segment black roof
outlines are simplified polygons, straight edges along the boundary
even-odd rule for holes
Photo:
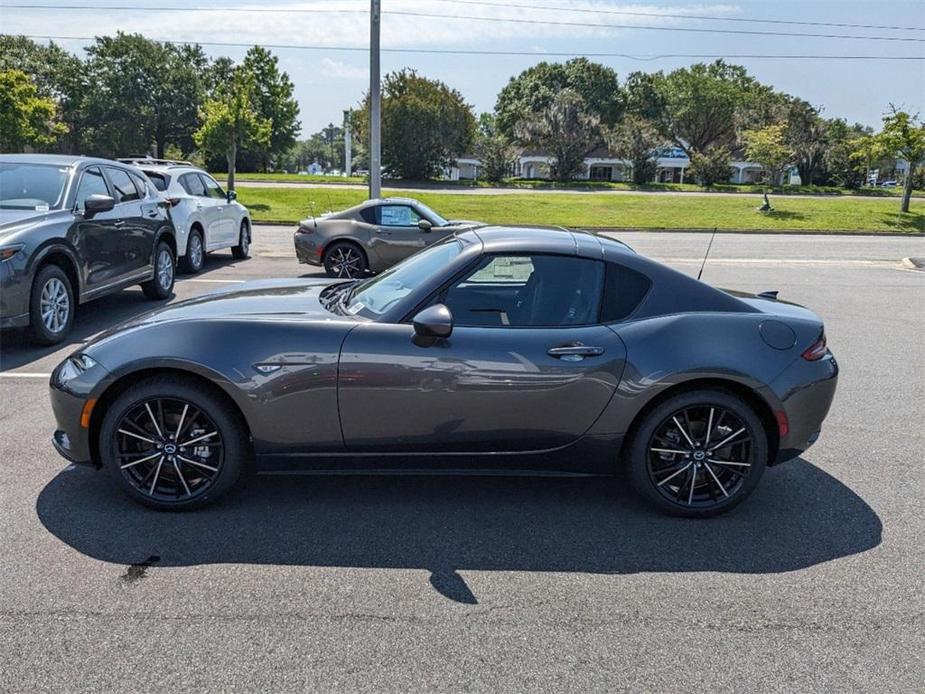
[[[513,252],[524,249],[543,252],[564,253],[577,253],[583,256],[590,252],[597,256],[601,251],[591,251],[592,248],[607,248],[617,253],[629,253],[635,255],[634,251],[621,241],[582,230],[572,230],[560,227],[500,226],[485,226],[460,233],[460,236],[471,234],[481,241],[486,251],[497,252]],[[590,245],[581,239],[593,239]]]

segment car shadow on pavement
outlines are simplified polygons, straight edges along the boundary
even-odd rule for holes
[[[881,542],[882,525],[876,513],[848,487],[802,458],[768,470],[753,497],[727,515],[703,521],[665,517],[641,505],[619,481],[603,478],[400,476],[329,476],[257,477],[243,490],[211,508],[189,513],[162,513],[140,507],[112,487],[104,473],[82,468],[64,470],[43,489],[37,501],[37,515],[50,533],[82,554],[103,561],[129,566],[157,556],[157,566],[184,566],[223,563],[429,569],[433,587],[448,598],[461,603],[477,603],[458,570],[550,571],[607,574],[704,571],[742,573],[772,573],[792,571],[869,550]]]

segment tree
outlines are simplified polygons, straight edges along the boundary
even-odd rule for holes
[[[925,158],[925,124],[919,118],[918,114],[911,115],[907,112],[898,110],[895,106],[891,106],[891,112],[883,117],[883,129],[875,138],[876,143],[887,156],[903,159],[907,162],[904,185],[904,190],[901,203],[901,212],[909,212],[909,208],[913,185],[913,180],[916,169]]]
[[[743,134],[748,160],[762,165],[767,182],[772,185],[777,184],[790,165],[793,159],[793,152],[787,144],[785,134],[785,126],[781,124],[774,124],[761,129],[747,131]]]
[[[280,71],[277,57],[261,46],[253,46],[247,53],[243,61],[244,68],[254,77],[255,89],[255,107],[259,117],[271,123],[270,142],[255,153],[262,162],[264,170],[268,170],[271,159],[282,154],[293,146],[301,129],[301,125],[298,119],[299,111],[298,103],[293,96],[294,86],[287,73]]]
[[[488,113],[482,113],[479,119],[479,128],[475,144],[475,152],[481,164],[479,172],[479,178],[491,182],[498,182],[509,175],[516,156],[514,149],[506,137],[498,130],[495,117]]]
[[[582,171],[586,154],[601,141],[600,122],[596,115],[589,113],[582,97],[572,90],[566,89],[557,94],[549,105],[531,119],[520,125],[517,132],[518,139],[532,144],[551,153],[554,161],[553,166],[554,177],[560,181],[567,181]]]
[[[206,101],[200,113],[202,125],[194,135],[195,143],[209,154],[225,153],[228,169],[227,188],[234,191],[237,154],[239,149],[248,146],[258,148],[269,146],[272,128],[271,123],[259,115],[255,106],[255,92],[254,77],[246,69],[238,68],[233,75],[231,81],[219,87],[214,97]]]
[[[609,148],[618,156],[624,159],[629,160],[632,166],[632,179],[635,184],[643,184],[652,182],[656,175],[658,150],[664,144],[664,140],[650,122],[637,115],[628,115],[615,127],[605,132],[605,139]]]
[[[702,185],[708,187],[715,184],[728,181],[730,176],[731,154],[728,148],[724,146],[716,146],[703,153],[694,151],[690,156],[690,175]]]
[[[856,123],[851,127],[842,119],[831,119],[825,122],[828,144],[823,160],[823,180],[828,183],[851,189],[862,187],[867,181],[867,171],[877,157],[867,142],[870,138],[871,129]]]
[[[814,184],[823,167],[825,157],[829,144],[826,122],[819,114],[819,109],[813,107],[807,102],[794,98],[790,103],[787,110],[785,137],[787,145],[792,151],[802,184],[807,185]]]
[[[476,120],[471,108],[464,100],[460,93],[441,82],[418,75],[416,71],[406,69],[386,75],[383,83],[381,113],[382,164],[391,174],[407,179],[425,179],[438,176],[471,146],[476,131]],[[367,95],[360,107],[352,112],[352,126],[357,140],[368,140],[369,100]]]
[[[54,121],[56,108],[53,99],[40,97],[37,88],[25,73],[19,70],[5,70],[0,73],[0,151],[13,152],[20,151],[27,146],[45,146],[54,143],[58,136],[66,130],[65,126]]]
[[[566,89],[582,97],[587,112],[595,117],[604,125],[615,125],[624,113],[624,99],[618,83],[617,73],[610,68],[590,61],[586,58],[576,58],[563,63],[541,62],[511,79],[498,95],[495,110],[498,131],[508,138],[516,140],[518,130],[524,123],[549,107],[557,95]]]

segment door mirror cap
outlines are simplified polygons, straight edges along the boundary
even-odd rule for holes
[[[231,203],[237,199],[237,195],[235,190],[230,190],[226,192],[226,196],[227,202]]]
[[[89,219],[95,215],[100,213],[109,211],[113,209],[115,205],[115,201],[113,197],[100,194],[93,194],[86,199],[84,205],[84,216]]]
[[[429,233],[434,225],[428,220],[423,218],[418,221],[418,226],[421,231],[425,233]]]
[[[415,315],[412,322],[416,336],[422,338],[448,338],[453,332],[453,319],[450,310],[444,304],[437,304],[424,309]]]

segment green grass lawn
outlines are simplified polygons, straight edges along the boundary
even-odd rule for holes
[[[499,183],[489,183],[481,181],[431,181],[417,182],[390,181],[390,185],[462,187],[544,189],[604,190],[687,192],[710,192],[760,194],[767,188],[771,194],[804,195],[856,195],[876,197],[898,197],[902,195],[902,188],[865,188],[853,190],[831,186],[774,186],[769,189],[765,185],[719,184],[707,189],[695,184],[655,183],[637,185],[624,182],[594,181],[581,180],[562,183],[544,180],[507,179]],[[366,178],[359,176],[333,176],[278,173],[237,173],[237,180],[256,182],[315,183],[344,184],[366,184]],[[915,190],[912,195],[925,198],[925,190]],[[226,174],[215,174],[216,178],[224,183],[226,179]]]
[[[913,200],[910,214],[899,214],[899,201],[892,199],[824,198],[817,197],[773,199],[774,213],[757,212],[761,199],[757,196],[738,197],[581,194],[551,194],[463,195],[445,192],[386,190],[386,195],[408,195],[423,201],[448,218],[474,219],[494,224],[537,224],[595,228],[718,229],[881,232],[925,233],[925,201]],[[343,209],[366,199],[365,191],[332,187],[307,189],[243,187],[238,189],[239,200],[250,208],[254,220],[293,223],[314,214]]]

